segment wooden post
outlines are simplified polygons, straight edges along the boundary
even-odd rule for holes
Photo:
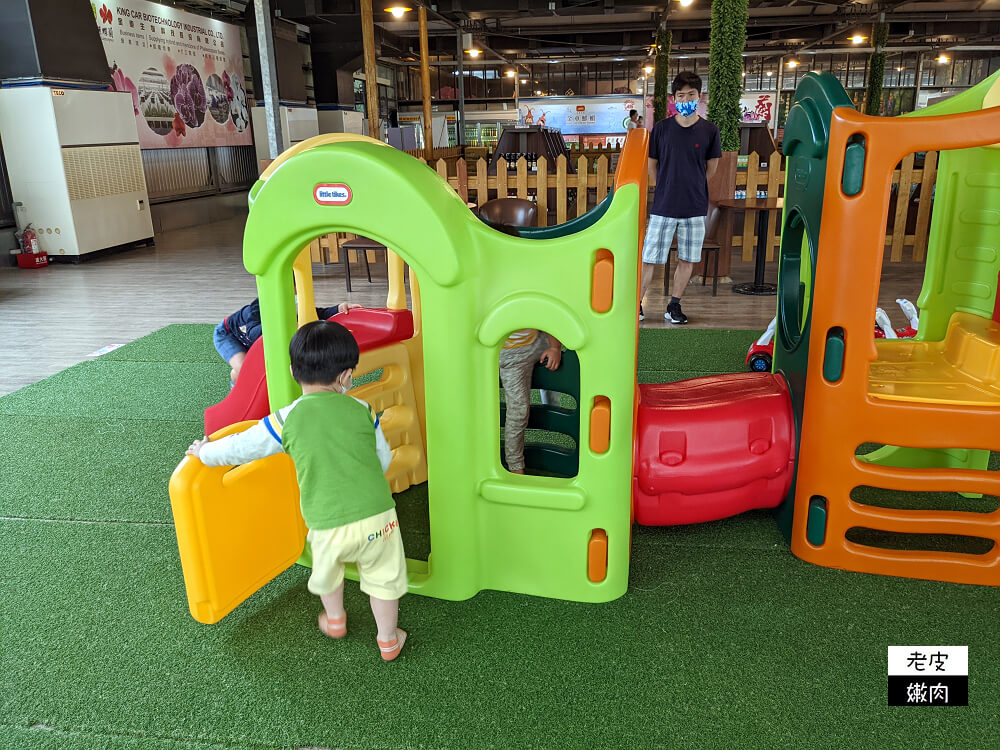
[[[478,206],[482,206],[489,199],[488,186],[488,165],[485,159],[479,158],[476,164],[475,186],[476,192],[476,201]]]
[[[928,245],[931,202],[936,176],[937,151],[927,151],[925,158],[921,182],[921,190],[916,223],[913,256],[914,261],[924,262]]]
[[[424,127],[424,145],[425,159],[429,161],[433,158],[433,125],[431,109],[430,75],[428,41],[427,16],[425,6],[420,5],[418,10],[419,26],[419,38],[421,69],[421,81]]]
[[[361,13],[364,59],[364,67],[366,83],[366,92],[367,112],[370,137],[380,140],[377,79],[372,0],[361,0]]]
[[[538,222],[538,227],[543,227],[547,226],[548,210],[548,167],[547,160],[544,156],[540,156],[537,161],[536,195]]]
[[[900,262],[902,257],[905,235],[907,213],[910,199],[910,189],[912,181],[912,173],[915,156],[912,152],[903,159],[898,183],[896,209],[893,224],[893,230],[891,242],[890,262]]]

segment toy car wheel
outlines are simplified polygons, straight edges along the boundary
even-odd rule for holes
[[[749,361],[748,364],[750,370],[756,372],[767,372],[771,370],[772,364],[772,357],[767,354],[762,353],[754,355]]]

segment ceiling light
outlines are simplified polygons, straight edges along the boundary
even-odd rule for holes
[[[861,43],[868,38],[860,34],[856,34],[849,38],[852,43],[856,45]]]
[[[773,76],[773,72],[771,71],[766,71],[766,76],[769,77]]]
[[[743,77],[745,78],[747,74],[746,74],[745,70],[743,73],[742,71],[741,77]]]
[[[506,70],[506,76],[509,78],[513,78],[516,76],[516,72],[512,70],[508,70],[507,72]]]
[[[476,48],[472,48],[465,51],[470,57],[475,58],[481,54],[481,50]]]
[[[536,90],[535,93],[538,96],[542,96],[542,91],[540,90]]]
[[[645,66],[643,69],[644,73],[648,75],[652,73],[654,69],[652,66]]]
[[[894,69],[897,71],[903,71],[904,69],[904,67],[902,66],[898,66]]]
[[[950,58],[944,54],[940,54],[935,60],[940,64],[945,64],[950,62]]]
[[[693,0],[678,0],[681,6],[684,7],[688,7],[692,5],[693,4]]]
[[[403,17],[404,14],[413,10],[409,7],[401,6],[393,6],[391,7],[385,8],[385,11],[390,13],[393,17],[398,19]]]
[[[528,79],[526,78],[521,78],[520,81],[521,84],[526,84],[528,83]]]
[[[786,63],[788,68],[796,68],[799,64],[797,60],[793,59],[791,59]]]

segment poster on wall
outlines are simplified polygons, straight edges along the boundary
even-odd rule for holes
[[[740,98],[743,122],[762,122],[772,127],[777,114],[776,97],[774,93],[746,93]]]
[[[131,93],[137,121],[140,147],[147,149],[252,145],[247,96],[243,83],[243,65],[239,27],[143,0],[122,0],[105,3],[100,0],[91,4],[111,71],[114,89]]]
[[[560,130],[564,135],[607,134],[625,133],[630,109],[640,110],[643,102],[641,97],[620,95],[597,97],[553,97],[521,98],[519,104],[519,126],[542,125]]]

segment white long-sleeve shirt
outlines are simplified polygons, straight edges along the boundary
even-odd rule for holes
[[[210,442],[202,447],[200,454],[201,461],[207,466],[226,466],[242,464],[282,452],[281,427],[292,410],[298,403],[300,399],[262,419],[247,430]],[[376,441],[376,451],[384,473],[391,463],[391,450],[381,428],[379,418],[373,413]],[[372,409],[365,401],[354,399],[370,410]]]

